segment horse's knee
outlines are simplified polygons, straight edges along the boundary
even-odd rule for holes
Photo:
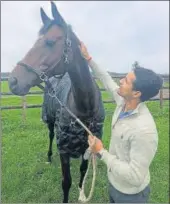
[[[53,150],[49,150],[47,154],[50,158],[53,154],[52,151]]]
[[[50,139],[53,139],[54,137],[54,131],[50,131],[49,135]]]
[[[88,161],[87,160],[83,160],[83,161],[80,167],[80,172],[86,172],[88,165]]]
[[[87,170],[88,166],[88,161],[87,160],[83,160],[81,165],[80,168],[80,174],[81,176],[80,177],[79,188],[83,188],[82,187],[83,180]]]
[[[69,190],[72,184],[72,180],[71,176],[67,176],[69,177],[63,177],[62,182],[62,187],[64,191],[67,190],[65,191]]]

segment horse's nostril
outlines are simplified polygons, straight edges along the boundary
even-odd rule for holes
[[[10,85],[13,86],[17,85],[17,78],[14,77],[10,77],[9,80]]]

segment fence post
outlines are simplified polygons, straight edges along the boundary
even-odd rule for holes
[[[162,110],[163,106],[163,88],[161,88],[160,91],[160,107]]]
[[[26,101],[26,96],[22,96],[22,105],[23,109],[22,107],[22,113],[23,121],[27,120],[26,119],[26,104],[27,106]]]

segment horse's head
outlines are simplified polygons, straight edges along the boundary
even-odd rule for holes
[[[14,94],[19,95],[24,95],[28,93],[31,87],[35,86],[41,83],[43,77],[47,76],[48,78],[54,75],[61,75],[65,74],[67,66],[66,64],[70,62],[72,57],[70,36],[68,35],[70,34],[69,30],[70,30],[62,17],[58,11],[56,5],[51,1],[51,7],[53,19],[51,19],[47,16],[42,8],[40,10],[41,17],[43,25],[39,32],[39,37],[33,46],[21,61],[17,63],[16,67],[12,71],[9,78],[9,85],[10,89]]]

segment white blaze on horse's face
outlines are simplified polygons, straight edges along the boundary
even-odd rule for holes
[[[62,66],[58,66],[58,63],[61,61],[65,44],[65,33],[64,26],[62,26],[63,20],[57,10],[53,14],[54,19],[52,20],[48,18],[43,9],[40,9],[43,26],[41,30],[42,32],[38,39],[32,47],[21,61],[21,63],[16,65],[12,71],[9,78],[9,87],[12,92],[17,95],[24,95],[28,93],[31,87],[35,86],[41,83],[39,76],[33,71],[35,70],[38,72],[36,73],[45,72],[49,78],[50,76],[57,74],[63,74],[64,70],[63,71]],[[28,69],[29,66],[32,69]]]

